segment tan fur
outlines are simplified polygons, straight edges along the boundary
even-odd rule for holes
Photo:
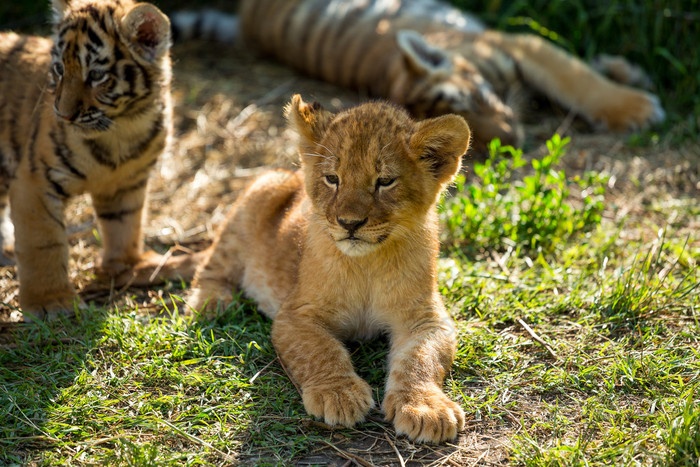
[[[98,219],[104,250],[97,271],[122,283],[134,279],[139,282],[161,262],[151,255],[144,260],[141,228],[150,169],[167,146],[171,132],[169,25],[167,17],[151,4],[130,1],[55,0],[55,40],[0,32],[0,210],[6,218],[8,194],[15,233],[14,257],[17,261],[20,285],[19,302],[25,316],[50,317],[73,310],[76,294],[68,276],[68,244],[63,215],[64,204],[69,197],[85,192],[90,193]],[[4,230],[3,242],[9,251],[12,247],[12,237]],[[131,271],[136,264],[137,275]]]
[[[664,113],[656,96],[610,80],[599,74],[584,63],[541,37],[529,34],[510,34],[486,29],[475,19],[439,1],[422,0],[242,0],[240,12],[242,31],[246,40],[257,48],[310,75],[375,96],[384,97],[407,107],[414,116],[421,118],[450,113],[460,114],[467,120],[481,146],[496,137],[509,144],[519,144],[522,134],[516,110],[509,106],[509,98],[524,88],[533,89],[579,114],[592,123],[614,130],[636,129],[664,119]],[[620,68],[619,64],[608,60],[599,63],[603,69]],[[611,71],[611,75],[636,82],[630,74]]]
[[[245,291],[273,321],[272,340],[282,361],[300,387],[306,411],[332,425],[351,426],[361,421],[374,404],[371,387],[356,374],[342,340],[370,338],[383,333],[390,336],[391,347],[383,410],[398,431],[419,442],[440,442],[454,438],[464,422],[463,410],[443,393],[441,386],[452,361],[456,343],[454,324],[444,308],[437,286],[438,225],[435,207],[439,194],[452,179],[469,144],[470,130],[461,116],[448,115],[415,123],[400,108],[380,103],[365,104],[334,115],[315,105],[307,105],[297,94],[287,108],[288,118],[300,135],[301,170],[297,172],[275,171],[261,176],[239,198],[195,277],[194,288],[187,302],[195,309],[211,313],[217,306],[230,303],[236,289]]]

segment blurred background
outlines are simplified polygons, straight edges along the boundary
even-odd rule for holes
[[[700,108],[700,54],[697,47],[700,42],[700,0],[618,0],[608,1],[586,0],[450,0],[454,5],[475,13],[491,27],[502,30],[535,32],[547,37],[585,59],[590,59],[601,53],[622,55],[641,66],[648,72],[665,107],[669,112],[668,128],[673,128],[681,139],[698,136]],[[49,0],[0,1],[0,31],[8,29],[25,32],[47,33],[50,14]],[[238,2],[234,0],[204,0],[196,3],[196,8],[211,7],[234,13]],[[155,0],[154,3],[166,13],[193,7],[193,2],[184,0]]]

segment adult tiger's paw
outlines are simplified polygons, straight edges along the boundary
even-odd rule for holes
[[[393,422],[397,433],[406,435],[413,441],[424,443],[440,443],[455,438],[464,425],[464,412],[460,406],[449,398],[436,386],[418,391],[401,390],[388,392],[385,397],[383,405],[386,420]]]
[[[329,425],[340,425],[351,427],[364,420],[366,415],[375,405],[372,395],[371,387],[362,379],[354,376],[336,378],[334,381],[311,385],[304,387],[302,397],[305,408],[309,414],[322,419]]]
[[[606,130],[622,131],[631,130],[635,131],[666,120],[666,114],[658,97],[650,93],[626,87],[618,87],[615,91],[615,96],[608,99],[599,98],[600,107],[592,113],[593,120],[599,126]]]

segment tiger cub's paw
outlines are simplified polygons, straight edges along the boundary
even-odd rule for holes
[[[392,420],[397,433],[406,435],[415,442],[428,443],[440,443],[455,438],[464,425],[464,412],[460,406],[448,398],[438,387],[434,386],[420,391],[401,390],[388,392],[385,397],[383,404],[383,408],[387,422]]]
[[[76,305],[80,309],[86,309],[87,305],[75,296],[58,298],[47,301],[43,304],[31,304],[22,306],[22,311],[24,322],[41,321],[55,321],[62,317],[69,318],[75,316],[75,309]]]
[[[340,425],[351,427],[364,420],[366,415],[375,405],[372,395],[371,387],[363,380],[355,375],[337,378],[334,381],[311,385],[304,387],[302,397],[305,408],[309,414],[322,419],[329,425]]]

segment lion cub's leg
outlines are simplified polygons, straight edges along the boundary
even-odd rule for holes
[[[322,419],[330,425],[341,425],[350,427],[363,420],[370,409],[375,406],[370,386],[355,373],[348,351],[340,340],[330,332],[329,328],[319,321],[310,308],[287,309],[283,306],[273,321],[272,340],[281,360],[301,389],[304,406],[308,413]]]
[[[197,312],[203,312],[205,317],[211,317],[218,309],[226,306],[234,300],[234,290],[239,288],[239,282],[244,272],[244,267],[238,258],[236,245],[227,241],[229,226],[225,225],[220,235],[209,249],[204,252],[204,259],[196,271],[191,292],[186,299],[187,305]]]
[[[464,412],[458,404],[449,399],[442,390],[443,380],[451,365],[456,345],[455,331],[450,317],[444,311],[420,322],[417,326],[412,328],[416,321],[406,323],[399,329],[392,330],[389,369],[384,400],[382,405],[387,420],[392,421],[397,432],[406,435],[414,441],[421,442],[439,443],[456,437],[457,433],[464,426]]]

